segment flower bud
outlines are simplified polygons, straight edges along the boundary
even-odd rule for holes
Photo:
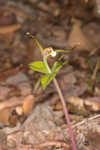
[[[55,57],[56,56],[56,52],[52,49],[54,48],[49,47],[51,48],[48,48],[44,49],[44,55],[46,56],[50,56]]]

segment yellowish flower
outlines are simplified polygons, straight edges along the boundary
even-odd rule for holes
[[[55,57],[56,56],[56,52],[52,49],[54,48],[49,47],[49,48],[44,49],[44,55],[49,56]]]

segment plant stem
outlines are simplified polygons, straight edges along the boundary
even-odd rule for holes
[[[73,131],[69,117],[68,112],[65,101],[64,97],[58,83],[56,79],[54,77],[53,81],[59,95],[61,102],[62,103],[65,116],[67,124],[68,124],[69,131],[72,143],[73,150],[77,150],[75,142],[75,140],[74,136]],[[51,73],[51,70],[47,62],[47,57],[45,56],[44,55],[43,59],[46,66],[48,70],[48,73]]]
[[[62,103],[65,116],[67,124],[68,124],[69,131],[72,143],[73,149],[73,150],[77,150],[75,142],[75,137],[74,139],[73,131],[69,117],[68,112],[65,101],[64,96],[63,96],[60,88],[56,79],[54,77],[53,81],[58,93]]]

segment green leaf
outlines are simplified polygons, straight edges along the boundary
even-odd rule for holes
[[[56,61],[53,65],[52,68],[52,72],[56,72],[62,68],[66,63],[67,65],[67,62],[61,63],[60,63]]]
[[[36,61],[30,64],[29,65],[32,70],[43,73],[48,73],[48,71],[44,63],[45,62],[40,61]]]
[[[53,79],[56,75],[56,73],[50,73],[52,74],[48,74],[41,77],[41,82],[44,90],[47,86]]]
[[[34,89],[34,93],[37,91],[40,85],[41,81],[40,77],[35,84]]]
[[[56,49],[55,51],[54,49],[55,52],[60,53],[69,53],[71,51],[69,50]]]
[[[92,82],[91,77],[89,77],[88,80],[88,90],[89,92],[93,92],[93,80]]]

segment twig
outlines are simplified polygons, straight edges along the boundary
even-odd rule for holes
[[[68,148],[66,150],[69,148],[69,144],[68,146],[65,142],[59,141],[49,141],[44,143],[37,145],[39,146],[35,146],[35,148],[41,148],[51,146],[63,147]]]
[[[98,114],[89,118],[87,118],[83,120],[82,121],[77,123],[78,124],[73,125],[72,128],[75,128],[87,122],[88,121],[90,121],[95,119],[99,117],[100,117],[100,114]]]
[[[62,141],[48,141],[46,142],[41,144],[35,145],[34,146],[31,144],[26,145],[19,143],[17,145],[17,149],[20,150],[20,149],[23,150],[21,149],[25,150],[24,149],[28,150],[30,148],[34,150],[38,150],[43,148],[46,147],[52,146],[59,147],[63,147],[67,149],[65,150],[69,149],[69,145]]]

